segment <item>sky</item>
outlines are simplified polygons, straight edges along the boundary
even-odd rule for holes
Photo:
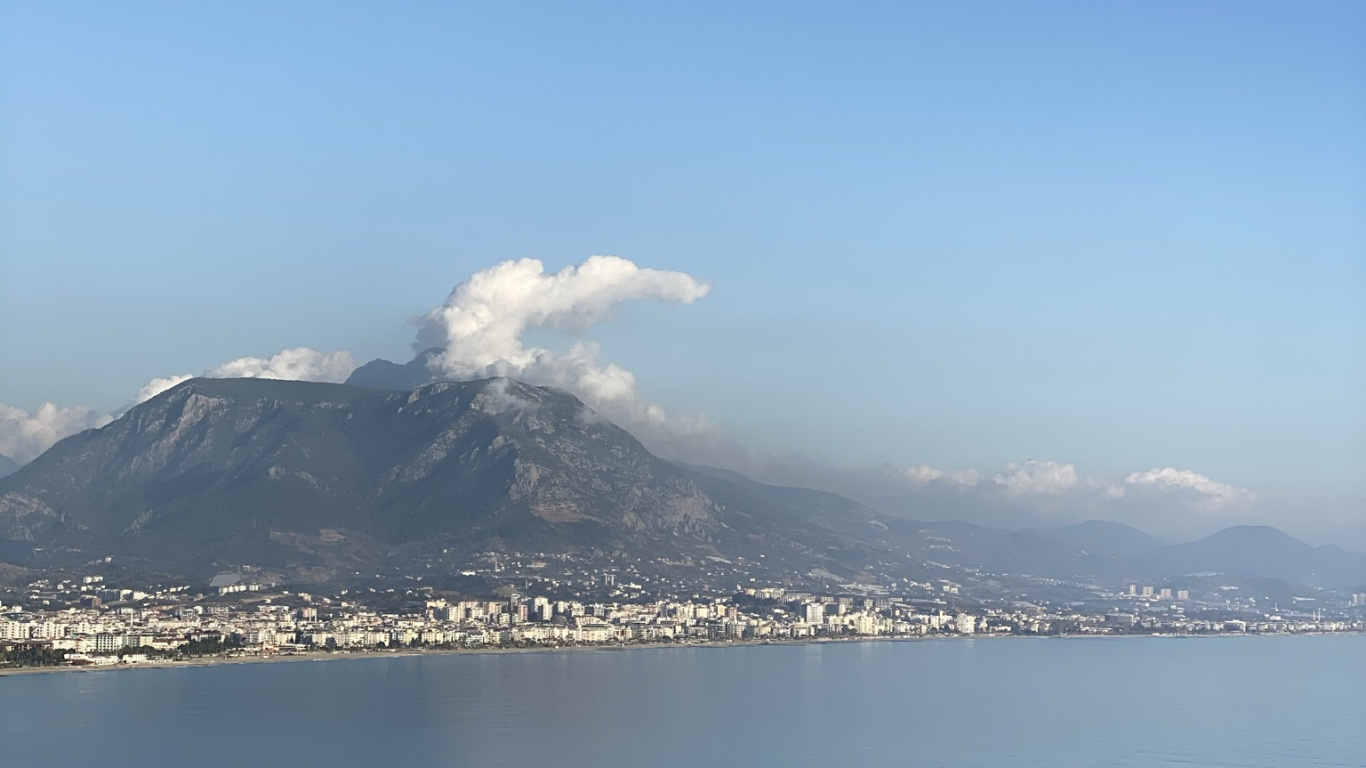
[[[1315,541],[1366,541],[1366,53],[1366,6],[1356,2],[464,4],[0,2],[0,421],[28,426],[28,449],[119,412],[162,376],[271,374],[277,352],[302,348],[333,354],[325,366],[305,355],[302,375],[336,379],[351,361],[410,359],[418,330],[456,338],[438,315],[463,311],[478,276],[553,287],[582,277],[593,255],[615,255],[643,273],[607,278],[567,304],[547,293],[512,314],[521,361],[450,358],[448,373],[517,372],[562,386],[613,383],[624,398],[600,404],[634,428],[702,434],[732,461],[777,481],[817,466],[899,482],[875,493],[973,488],[1074,516],[1122,505],[1115,518],[1192,534],[1222,522],[1274,522]]]

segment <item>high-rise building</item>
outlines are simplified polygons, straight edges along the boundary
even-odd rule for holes
[[[955,626],[960,634],[975,634],[975,617],[969,614],[958,614],[955,620]]]
[[[807,624],[822,624],[824,620],[825,606],[820,603],[807,603],[804,609],[804,617]]]

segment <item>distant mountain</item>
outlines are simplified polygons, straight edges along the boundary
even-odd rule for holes
[[[383,359],[375,359],[357,368],[344,383],[354,386],[397,391],[410,391],[433,381],[435,377],[429,367],[430,360],[444,350],[433,348],[421,353],[410,362],[402,365]]]
[[[836,494],[811,489],[777,486],[757,482],[739,473],[728,470],[683,464],[676,465],[724,510],[735,510],[772,528],[788,529],[788,533],[800,537],[819,531],[844,540],[845,545],[854,540],[867,543],[884,544],[888,527],[873,510]],[[825,542],[828,547],[834,543],[832,539]]]
[[[1366,554],[1351,552],[1332,545],[1313,547],[1274,528],[1265,526],[1238,526],[1225,529],[1200,540],[1163,549],[1158,557],[1163,567],[1168,571],[1185,573],[1212,572],[1224,573],[1247,578],[1272,578],[1325,587],[1349,588],[1366,583]]]
[[[20,465],[12,459],[0,453],[0,478],[10,475],[19,469]]]
[[[1107,580],[1113,578],[1119,570],[1114,559],[1092,556],[1065,542],[1045,538],[1026,531],[1013,531],[981,526],[959,521],[938,521],[914,523],[896,521],[890,523],[892,530],[900,533],[898,540],[912,555],[929,561],[983,569],[1003,573],[1025,574],[1064,579],[1077,578]]]
[[[1169,542],[1126,525],[1109,521],[1092,520],[1081,523],[1048,530],[1031,532],[1040,537],[1065,542],[1091,555],[1113,558],[1148,558],[1154,556]]]

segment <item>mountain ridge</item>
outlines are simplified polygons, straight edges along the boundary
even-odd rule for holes
[[[443,536],[472,535],[549,541],[548,528],[569,521],[610,528],[622,535],[661,531],[705,541],[717,529],[708,500],[676,469],[644,450],[627,432],[596,416],[571,395],[506,379],[437,383],[404,394],[335,384],[254,380],[193,379],[138,406],[108,426],[69,437],[11,477],[0,480],[0,538],[87,546],[103,540],[135,554],[154,547],[132,545],[162,539],[195,549],[264,555],[272,526],[280,533],[313,533],[326,529],[348,529],[391,545]],[[569,477],[571,471],[593,479],[582,486]],[[252,516],[250,531],[239,520],[248,507]]]
[[[1149,580],[1213,571],[1336,587],[1366,585],[1366,556],[1333,547],[1312,547],[1274,529],[1235,527],[1196,542],[1173,545],[1121,524],[1097,521],[1047,530],[1002,530],[955,521],[923,522],[892,516],[836,493],[760,483],[731,470],[668,462],[568,393],[504,378],[430,383],[410,390],[262,379],[192,379],[135,407],[105,427],[69,437],[0,482],[0,558],[19,560],[41,548],[49,559],[115,555],[151,567],[192,572],[243,563],[341,574],[413,551],[478,551],[613,552],[629,558],[698,563],[714,558],[756,561],[783,577],[818,571],[850,579],[880,568],[924,575],[924,563],[1070,579]]]

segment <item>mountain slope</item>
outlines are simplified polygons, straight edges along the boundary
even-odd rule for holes
[[[20,468],[20,465],[12,459],[0,453],[0,479],[12,474]]]
[[[803,568],[817,566],[825,570],[846,575],[859,571],[898,548],[887,536],[888,527],[877,514],[862,505],[832,493],[802,488],[766,485],[729,470],[680,464],[680,469],[719,506],[727,529],[744,537],[749,555],[805,555]]]
[[[1040,537],[1065,542],[1095,556],[1118,558],[1144,558],[1154,556],[1167,542],[1137,529],[1117,522],[1090,520],[1081,523],[1043,531],[1031,532]]]
[[[109,426],[68,438],[0,484],[0,538],[185,564],[206,558],[279,563],[294,557],[289,535],[342,531],[382,545],[446,541],[477,546],[500,539],[531,547],[638,545],[667,534],[673,548],[708,547],[719,529],[713,502],[676,468],[652,455],[625,431],[596,416],[570,395],[505,379],[435,384],[404,393],[305,382],[195,379],[138,406]]]
[[[1158,557],[1166,571],[1180,573],[1217,572],[1248,578],[1272,578],[1331,588],[1352,588],[1366,583],[1366,554],[1352,552],[1333,546],[1313,547],[1274,528],[1265,526],[1236,526],[1219,531],[1199,541],[1164,548]]]

